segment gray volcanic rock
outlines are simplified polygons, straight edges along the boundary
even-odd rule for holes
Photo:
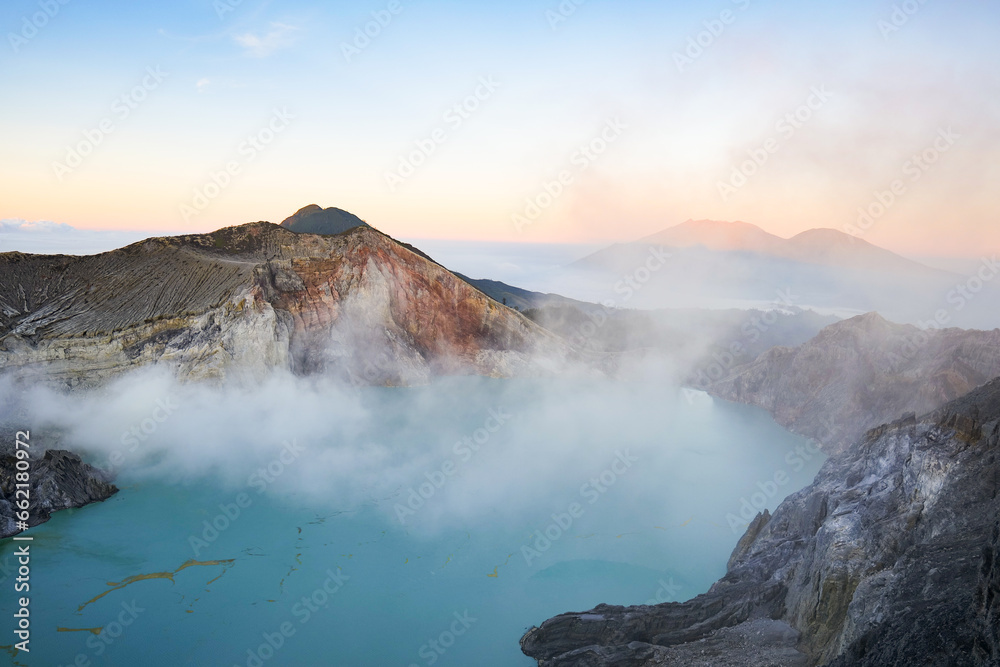
[[[29,528],[49,520],[52,513],[64,509],[81,507],[90,503],[105,500],[119,491],[101,471],[83,462],[76,454],[61,450],[47,450],[43,455],[30,461],[29,478]],[[15,466],[17,459],[9,453],[0,455],[0,538],[5,538],[21,532],[16,526],[16,490]]]
[[[224,229],[210,234],[150,239],[112,252],[83,257],[0,254],[0,371],[65,386],[98,384],[138,366],[164,365],[182,379],[262,378],[280,368],[300,374],[331,373],[364,384],[403,384],[423,381],[435,374],[471,373],[495,376],[539,374],[575,355],[561,339],[509,308],[505,308],[442,267],[365,225],[336,236],[297,233],[263,221]]]
[[[837,451],[860,438],[867,430],[910,412],[922,414],[965,394],[1000,374],[1000,330],[986,331],[950,329],[924,331],[912,326],[890,323],[874,312],[830,325],[805,344],[795,348],[777,347],[767,351],[751,363],[735,367],[724,377],[703,388],[724,399],[756,405],[770,411],[777,422],[799,434],[818,440],[827,452]]]
[[[541,665],[564,667],[603,667],[611,664],[617,667],[641,667],[651,665],[668,665],[674,667],[804,667],[808,664],[806,656],[794,648],[798,633],[784,622],[758,619],[734,626],[723,628],[705,638],[673,646],[660,646],[638,641],[622,646],[609,646],[593,645],[571,651],[550,661],[539,661]]]
[[[281,226],[297,233],[308,233],[326,235],[335,235],[340,234],[360,226],[368,227],[369,225],[355,215],[341,209],[333,207],[325,209],[313,204],[304,207],[288,218],[281,222]]]
[[[521,640],[522,650],[545,667],[583,665],[698,665],[695,647],[709,644],[725,658],[707,664],[727,664],[760,650],[759,664],[793,664],[864,667],[925,665],[1000,666],[998,564],[1000,504],[1000,378],[920,419],[911,416],[873,430],[849,448],[829,458],[811,486],[787,498],[770,518],[762,514],[736,549],[726,575],[706,593],[687,602],[625,608],[600,606],[589,612],[562,614],[529,631]],[[752,629],[762,621],[786,624],[793,632],[756,635]],[[798,650],[779,660],[774,651]],[[680,650],[689,652],[683,660],[673,657]]]
[[[975,644],[973,648],[973,657],[981,664],[1000,664],[1000,607],[996,602],[1000,597],[1000,524],[994,530],[991,542],[983,548],[983,561],[979,578],[979,585],[972,608],[972,613],[976,621],[974,628],[975,635]]]

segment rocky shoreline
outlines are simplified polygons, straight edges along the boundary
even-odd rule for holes
[[[734,552],[727,573],[709,592],[683,603],[630,607],[599,606],[587,612],[562,614],[525,633],[521,649],[543,667],[691,665],[788,665],[841,667],[901,665],[945,665],[979,667],[1000,665],[1000,523],[1000,378],[919,419],[912,415],[874,430],[828,460],[812,485],[786,499],[774,513],[758,515]]]
[[[78,455],[62,450],[47,450],[40,456],[31,460],[29,480],[30,504],[28,528],[47,522],[54,512],[106,500],[119,490],[103,472],[83,462]],[[15,513],[16,490],[15,467],[17,460],[10,452],[0,453],[0,538],[6,538],[19,533]]]

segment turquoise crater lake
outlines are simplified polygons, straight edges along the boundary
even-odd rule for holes
[[[534,664],[519,652],[518,640],[527,628],[563,611],[582,611],[602,602],[626,605],[690,599],[718,580],[745,525],[749,506],[770,508],[811,481],[822,461],[797,437],[780,428],[764,411],[653,383],[448,378],[422,388],[345,390],[264,386],[258,394],[213,399],[207,390],[159,385],[148,396],[138,391],[118,404],[85,407],[65,426],[98,464],[119,444],[124,424],[139,423],[156,396],[169,391],[178,408],[124,460],[119,494],[103,503],[56,514],[50,522],[32,529],[31,654],[17,659],[28,665],[170,665],[505,666]],[[13,587],[14,542],[0,544],[0,585]],[[10,620],[14,602],[12,594],[2,596],[3,616]],[[255,407],[265,397],[274,410]]]

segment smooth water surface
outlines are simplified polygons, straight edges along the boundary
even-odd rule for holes
[[[688,599],[704,591],[721,576],[753,503],[773,509],[783,497],[810,482],[822,460],[758,409],[710,400],[706,395],[647,384],[459,378],[420,388],[365,390],[350,407],[329,408],[330,429],[309,426],[291,448],[276,441],[246,447],[245,455],[227,452],[232,470],[218,468],[218,442],[186,443],[185,457],[204,452],[205,470],[188,460],[182,470],[171,466],[154,446],[169,447],[196,419],[182,407],[150,445],[152,455],[119,476],[120,493],[103,503],[61,513],[31,532],[32,653],[16,658],[25,665],[390,665],[533,665],[519,652],[518,639],[527,628],[559,612],[585,610],[599,603],[634,604]],[[0,545],[1,585],[13,589],[13,542]],[[294,437],[302,418],[291,415],[283,431]],[[2,597],[4,619],[13,611],[13,592]]]

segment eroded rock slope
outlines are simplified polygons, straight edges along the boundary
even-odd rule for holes
[[[36,377],[62,385],[95,384],[132,369],[151,364],[167,365],[184,379],[260,378],[280,367],[300,374],[333,373],[357,382],[374,384],[420,382],[435,374],[464,372],[498,376],[539,373],[572,357],[572,352],[562,341],[509,308],[504,307],[433,262],[366,225],[335,236],[295,233],[272,223],[260,222],[223,229],[210,234],[149,239],[115,251],[87,257],[0,253],[0,368],[4,373]]]
[[[818,440],[829,453],[849,445],[870,429],[910,411],[921,415],[963,395],[1000,375],[1000,330],[986,331],[951,329],[922,331],[916,327],[891,323],[874,312],[827,326],[816,337],[799,347],[776,347],[760,355],[754,362],[734,367],[726,376],[706,387],[710,393],[729,400],[756,405],[770,411],[777,422],[795,432]]]
[[[919,419],[912,415],[874,430],[827,461],[812,485],[786,499],[773,514],[758,515],[735,551],[726,574],[710,591],[687,602],[625,608],[601,605],[588,612],[562,614],[529,631],[521,641],[523,651],[545,667],[691,665],[827,665],[831,667],[937,666],[976,667],[1000,665],[1000,563],[1000,378]]]

